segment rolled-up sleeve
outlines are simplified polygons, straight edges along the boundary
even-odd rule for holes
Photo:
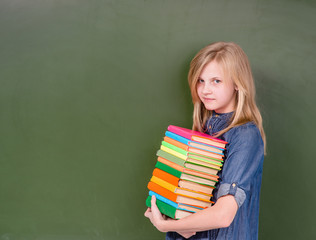
[[[221,178],[217,194],[217,199],[226,195],[233,195],[239,207],[241,207],[244,202],[254,186],[252,183],[254,177],[258,171],[262,171],[264,150],[262,138],[258,128],[253,124],[247,124],[238,127],[227,133],[227,137],[226,139],[229,143],[227,147],[227,154],[222,171]]]

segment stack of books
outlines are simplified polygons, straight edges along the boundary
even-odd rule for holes
[[[211,199],[213,190],[218,180],[218,172],[222,169],[224,155],[223,152],[227,143],[226,142],[203,133],[176,126],[170,125],[166,132],[160,148],[157,153],[158,158],[150,182],[148,183],[149,195],[146,200],[146,205],[151,208],[151,196],[156,195],[156,203],[161,213],[175,219],[180,219],[213,205]]]

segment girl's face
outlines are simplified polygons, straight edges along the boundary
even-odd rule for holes
[[[235,110],[236,102],[236,89],[237,89],[232,80],[225,78],[221,67],[214,60],[205,66],[200,75],[197,86],[197,92],[200,99],[204,105],[207,110],[213,110],[217,113],[226,113],[231,112]]]

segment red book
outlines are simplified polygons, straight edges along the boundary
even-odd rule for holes
[[[169,125],[168,127],[168,131],[172,132],[190,140],[203,143],[206,144],[212,145],[217,147],[224,148],[227,143],[227,142],[211,136],[207,134],[180,127],[172,125]]]

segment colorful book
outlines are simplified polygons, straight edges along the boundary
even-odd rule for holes
[[[189,153],[192,154],[196,155],[201,156],[222,160],[224,156],[224,154],[220,154],[212,152],[199,149],[195,148],[190,148],[186,145],[184,144],[180,145],[180,144],[175,145],[175,143],[171,143],[164,141],[162,141],[162,145],[171,149],[186,156],[188,156]]]
[[[190,140],[206,144],[222,148],[225,148],[226,142],[217,138],[215,138],[207,134],[198,132],[199,131],[195,131],[188,129],[179,127],[177,126],[171,125],[168,127],[168,131],[172,132]]]
[[[151,196],[155,195],[157,199],[170,205],[178,209],[188,211],[194,213],[204,209],[205,208],[202,208],[185,204],[179,203],[174,202],[152,191],[149,191],[149,196]]]
[[[211,180],[206,178],[195,176],[190,174],[184,173],[169,166],[158,161],[157,162],[155,166],[155,167],[160,169],[183,180],[191,181],[194,182],[205,185],[210,186],[215,186],[215,185],[218,181],[218,176],[216,176]]]
[[[184,173],[208,179],[213,180],[218,179],[218,177],[217,175],[213,173],[213,169],[208,169],[211,171],[207,172],[203,172],[198,170],[192,169],[185,167],[186,165],[190,166],[190,163],[184,163],[184,167],[181,166],[176,164],[175,163],[161,157],[158,157],[158,162],[160,162],[181,172]],[[191,165],[194,167],[198,167],[200,166]]]
[[[211,168],[215,170],[220,171],[223,164],[220,162],[208,159],[204,159],[199,157],[197,158],[187,157],[185,160],[175,156],[167,152],[165,151],[167,151],[172,152],[171,149],[167,148],[163,148],[166,150],[164,151],[160,149],[158,150],[156,155],[163,158],[175,163],[176,164],[184,167],[187,162],[192,163],[200,165],[206,167]]]
[[[205,150],[199,148],[193,147],[191,147],[183,143],[177,141],[173,139],[166,136],[164,138],[164,142],[171,144],[188,152],[191,153],[195,154],[200,155],[211,157],[215,157],[221,159],[223,159],[222,158],[224,155],[222,151],[221,152],[217,152]],[[218,156],[219,154],[220,156]],[[221,155],[222,157],[220,157]]]
[[[187,189],[193,190],[199,192],[205,193],[211,195],[213,191],[214,187],[203,185],[183,180],[172,175],[158,168],[155,168],[152,175],[157,177],[174,185],[177,186]]]
[[[211,200],[212,194],[219,179],[218,173],[221,169],[223,165],[224,153],[227,142],[210,136],[206,134],[175,126],[170,125],[165,133],[165,135],[157,154],[158,158],[151,178],[147,186],[149,190],[149,195],[146,201],[147,207],[151,205],[150,201],[152,196],[155,195],[157,199],[156,203],[160,211],[170,217],[178,219],[188,216],[198,211],[202,210],[211,206],[213,202]]]
[[[191,212],[179,209],[164,202],[158,199],[156,199],[156,204],[160,212],[165,215],[171,218],[176,219],[180,219],[191,215],[193,213]],[[146,200],[146,203],[147,207],[151,207],[151,196],[148,196]]]
[[[201,184],[195,182],[184,180],[179,180],[178,186],[181,187],[189,189],[191,189],[202,192],[209,194],[213,194],[212,193],[215,187],[214,186],[210,186]]]
[[[147,186],[149,190],[150,190],[174,202],[179,203],[186,204],[203,208],[210,207],[212,203],[211,201],[204,201],[197,199],[185,196],[180,195],[170,191],[167,189],[151,181],[150,181]]]
[[[200,153],[195,152],[191,152],[187,151],[186,150],[172,144],[165,141],[162,141],[160,148],[162,150],[167,152],[184,160],[186,160],[189,156],[195,158],[196,158],[200,157],[209,159],[210,161],[214,160],[217,161],[222,162],[223,160],[224,155],[219,154],[210,152],[204,151],[206,153],[202,153],[200,150]]]
[[[172,139],[176,141],[184,144],[189,147],[192,147],[200,149],[217,153],[221,153],[226,149],[213,146],[206,144],[201,143],[190,140],[172,132],[168,131],[165,132],[165,137],[171,138]]]
[[[190,197],[196,199],[203,201],[210,201],[210,198],[213,196],[202,192],[199,192],[192,190],[184,188],[178,187],[178,185],[174,185],[156,176],[151,176],[153,177],[149,180],[169,190],[170,191],[182,196]]]

